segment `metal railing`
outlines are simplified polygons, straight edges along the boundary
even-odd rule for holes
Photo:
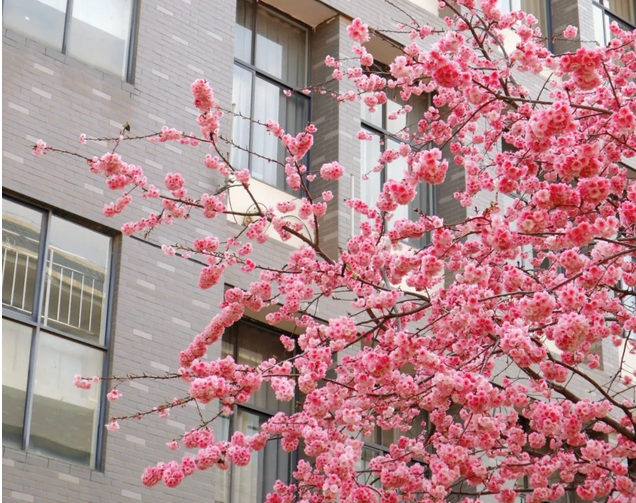
[[[30,314],[32,311],[32,298],[27,298],[27,293],[29,284],[35,284],[37,277],[37,267],[31,268],[31,264],[37,265],[37,255],[32,255],[27,253],[19,252],[10,248],[3,246],[2,270],[3,284],[3,304],[22,312]],[[4,293],[5,289],[5,280],[11,280],[11,286],[10,293],[5,297]],[[20,266],[21,259],[24,266],[23,278],[20,278],[22,266]],[[13,267],[9,266],[9,270],[7,270],[7,263],[11,263],[13,259]],[[20,286],[22,289],[21,296],[19,290]],[[30,309],[28,308],[30,302]]]
[[[95,277],[74,268],[55,262],[55,250],[51,248],[47,266],[43,319],[45,325],[52,323],[63,330],[67,328],[93,334],[99,332],[100,324],[95,315],[101,315],[104,285],[104,278]],[[2,272],[3,276],[3,305],[30,315],[33,310],[33,297],[37,280],[37,255],[23,252],[3,246]],[[6,281],[11,283],[10,289]]]
[[[103,280],[88,275],[78,270],[55,262],[55,250],[50,248],[46,289],[43,318],[46,324],[52,322],[60,326],[93,333],[94,327],[94,314],[98,302],[100,311],[101,309],[103,294]],[[88,311],[88,321],[82,318]],[[98,325],[95,331],[99,331]],[[73,299],[76,295],[78,300]],[[58,283],[54,285],[54,280]],[[69,298],[66,302],[65,297]]]

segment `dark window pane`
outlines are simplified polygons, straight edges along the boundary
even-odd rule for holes
[[[53,217],[50,234],[46,276],[44,310],[42,316],[43,324],[98,343],[103,343],[105,326],[110,254],[110,238],[101,234],[59,218]]]
[[[62,50],[65,16],[67,0],[3,0],[3,22],[4,26],[22,34],[29,38],[59,51]]]
[[[265,497],[272,489],[275,482],[279,479],[288,483],[290,464],[290,455],[281,448],[280,441],[270,441],[263,450],[252,453],[251,461],[247,466],[239,468],[234,467],[232,488],[233,496],[233,501],[243,503],[260,503],[265,501]],[[235,419],[236,424],[235,430],[240,431],[247,435],[253,435],[260,432],[260,426],[268,419],[239,409]]]
[[[214,497],[211,503],[230,503],[231,487],[231,469],[226,470],[216,469],[216,468],[209,474],[213,477],[212,484],[215,486]],[[230,417],[221,416],[217,420],[213,422],[212,426],[217,440],[230,440]]]
[[[239,323],[232,329],[228,330],[224,333],[222,341],[222,357],[229,355],[234,356],[235,352],[234,344],[238,344],[238,354],[237,363],[255,367],[267,359],[275,357],[281,360],[289,356],[279,340],[280,334],[248,323]],[[272,415],[280,411],[291,412],[293,401],[285,402],[277,401],[269,383],[264,382],[258,392],[253,395],[247,403],[265,410]]]
[[[2,224],[3,242],[2,251],[3,287],[3,305],[29,315],[33,312],[37,271],[42,214],[39,212],[8,200],[3,200],[3,217]]]
[[[279,339],[279,334],[272,332],[250,324],[239,324],[238,341],[239,341],[238,356],[238,363],[256,366],[268,358],[276,357],[280,360],[290,355],[284,349]],[[294,401],[282,402],[276,400],[274,392],[268,382],[263,384],[260,390],[254,394],[247,403],[266,410],[271,413],[274,414],[280,411],[290,412]]]
[[[74,0],[68,38],[68,46],[67,53],[77,59],[125,80],[127,72],[132,16],[133,0]]]
[[[362,450],[362,454],[361,458],[356,465],[356,471],[363,472],[369,470],[371,460],[377,456],[381,456],[385,454],[383,451],[365,445]],[[358,483],[363,484],[371,484],[377,477],[372,473],[368,472],[366,473],[360,473],[357,479]],[[372,485],[379,488],[381,484],[378,479]]]
[[[303,88],[306,84],[307,30],[265,8],[258,7],[257,24],[256,53],[255,66],[261,70],[280,79],[290,86],[296,88]]]
[[[30,327],[12,322],[6,319],[2,319],[2,398],[3,402],[2,413],[2,436],[3,444],[20,448],[22,443],[23,428],[26,392],[32,331]]]
[[[247,169],[249,165],[250,129],[251,104],[252,86],[252,73],[244,68],[235,65],[234,70],[232,96],[232,111],[243,116],[243,117],[234,116],[233,120],[232,141],[239,147],[246,149],[233,148],[232,153],[232,164],[234,168],[238,170]]]
[[[252,36],[253,22],[253,2],[246,0],[238,0],[237,5],[235,32],[235,42],[234,57],[248,63],[252,63],[252,44],[253,40]]]
[[[264,122],[271,119],[279,123],[286,132],[294,136],[303,131],[307,121],[307,100],[301,96],[293,95],[288,98],[284,96],[282,88],[256,77],[254,103],[254,119]],[[283,163],[289,154],[278,139],[267,131],[264,127],[256,125],[252,131],[252,145],[253,151],[263,157],[252,156],[252,176],[256,179],[277,187],[286,190],[285,175],[283,167],[277,163],[266,160],[271,159]]]
[[[73,384],[73,377],[77,374],[87,377],[102,374],[103,352],[44,332],[39,334],[34,388],[33,407],[29,446],[29,450],[47,456],[59,458],[69,462],[90,466],[94,464],[100,394],[100,384],[95,382],[90,390],[77,389]]]

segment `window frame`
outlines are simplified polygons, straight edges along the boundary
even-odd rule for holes
[[[552,4],[551,0],[544,0],[546,16],[545,23],[546,33],[541,33],[546,40],[546,47],[550,52],[554,53],[554,48],[552,15],[551,8]],[[524,9],[521,8],[521,5],[519,9],[513,8],[512,4],[515,0],[498,0],[498,8],[503,11],[502,6],[505,5],[506,13]],[[533,13],[529,13],[534,15],[539,20],[539,27],[541,27],[541,20]],[[516,0],[521,2],[523,0]]]
[[[235,362],[238,362],[240,347],[240,329],[241,325],[248,325],[254,328],[268,332],[267,336],[276,337],[277,334],[282,334],[284,333],[293,338],[293,334],[287,333],[281,330],[276,330],[272,327],[246,317],[244,317],[228,329],[233,352],[228,356],[232,356]],[[241,404],[235,403],[233,407],[233,413],[228,418],[228,442],[236,431],[241,431],[236,428],[239,410],[255,416],[261,419],[267,420],[274,416],[278,411],[269,410],[266,408],[247,403]],[[275,446],[279,452],[283,452],[288,458],[288,471],[285,475],[288,481],[292,481],[292,475],[298,462],[299,457],[298,450],[290,453],[283,451],[281,445]],[[235,470],[240,469],[233,465],[230,469],[229,478],[228,482],[229,486],[228,503],[242,503],[234,500],[234,486],[236,478]],[[290,407],[290,413],[295,413],[297,409],[298,393],[298,388],[296,387],[293,401]],[[261,389],[265,386],[269,386],[269,383],[263,382]],[[282,474],[276,474],[277,478]]]
[[[290,84],[258,68],[255,64],[258,20],[258,10],[262,9],[280,17],[305,31],[306,39],[305,68],[305,90],[310,86],[311,78],[311,54],[312,31],[311,27],[303,23],[270,5],[262,3],[258,0],[237,0],[236,5],[238,10],[238,3],[243,1],[247,10],[251,8],[252,14],[250,49],[250,62],[244,61],[233,54],[233,68],[237,66],[251,74],[250,93],[250,104],[249,119],[253,118],[255,106],[256,80],[259,78],[267,83],[277,87],[282,91],[290,91],[292,96],[302,98],[306,107],[306,124],[311,121],[311,95],[298,91]],[[266,182],[258,181],[291,194],[297,194],[297,191],[292,191],[285,182],[285,175],[282,170],[277,169],[276,185],[271,185]],[[252,174],[252,163],[254,148],[254,136],[253,132],[254,124],[250,122],[249,127],[248,164],[247,168]],[[310,153],[307,152],[305,166],[310,167]],[[246,120],[234,115],[233,122],[237,119]],[[234,134],[234,128],[232,124],[232,137]],[[231,151],[237,148],[233,146]],[[233,155],[230,156],[233,162]]]
[[[603,22],[603,45],[607,46],[612,39],[611,32],[606,31],[610,24],[615,21],[620,25],[624,25],[623,29],[627,28],[632,30],[636,29],[635,24],[622,18],[616,14],[606,5],[604,0],[593,0],[592,4],[593,28],[596,32],[596,27],[594,21],[594,11],[600,10]],[[626,0],[626,1],[632,2],[632,7],[635,11],[635,19],[636,17],[636,2],[633,0]],[[595,41],[600,44],[598,40]]]
[[[99,67],[82,61],[80,62],[105,74],[122,80],[122,81],[133,85],[135,69],[139,14],[141,0],[132,0],[131,23],[128,36],[129,38],[129,47],[125,54],[126,62],[126,71],[123,78],[106,71]],[[70,31],[69,27],[72,19],[73,6],[74,0],[66,0],[66,10],[64,13],[64,23],[62,37],[62,44],[60,53],[68,57],[73,57],[67,54],[67,50]],[[14,31],[12,27],[7,26],[3,24],[4,28]],[[46,44],[41,44],[48,48],[57,51],[57,49],[48,47]],[[1,9],[4,13],[4,1]],[[28,36],[24,35],[27,39],[31,40]]]
[[[386,149],[389,140],[399,143],[410,143],[410,142],[400,138],[397,133],[392,133],[387,129],[388,115],[388,111],[387,102],[376,107],[374,114],[378,113],[377,107],[381,107],[382,119],[382,127],[368,121],[363,118],[361,112],[360,122],[361,128],[365,131],[380,138],[380,153],[382,154]],[[420,210],[431,215],[436,215],[438,210],[437,205],[437,186],[423,182],[422,184],[426,189],[426,196],[418,190],[416,198],[414,202],[419,199],[418,204]],[[404,244],[413,248],[423,248],[430,243],[430,233],[425,233],[421,238],[413,239],[406,239],[402,241]],[[380,173],[380,185],[379,192],[381,192],[383,187],[387,180],[387,174],[388,164],[386,164],[384,169]],[[382,64],[378,63],[374,63],[374,68],[372,73],[383,73],[388,74],[388,69]],[[365,166],[362,166],[362,159],[360,159],[360,183],[368,183],[368,180],[362,180],[365,170]],[[431,104],[430,95],[426,94],[427,105]],[[408,205],[409,218],[412,218],[410,206],[413,202]],[[427,205],[421,205],[423,196]],[[408,123],[408,115],[407,117],[407,127],[411,128],[412,125]],[[367,107],[362,100],[361,107]],[[423,96],[415,96],[415,98],[420,98]],[[362,142],[369,140],[360,140],[362,146]],[[391,99],[387,96],[387,100]]]
[[[23,428],[21,442],[19,448],[9,445],[5,446],[30,453],[29,444],[33,414],[35,379],[38,355],[38,347],[42,332],[101,352],[103,356],[101,376],[109,375],[112,357],[112,327],[115,308],[115,288],[119,263],[117,251],[119,247],[120,234],[64,211],[57,211],[52,207],[33,203],[27,199],[10,193],[4,193],[2,199],[35,211],[41,214],[40,238],[36,274],[33,311],[30,316],[2,305],[2,318],[19,325],[29,327],[32,331],[30,344],[23,419]],[[108,263],[109,269],[107,274],[108,290],[105,299],[105,310],[103,344],[91,341],[50,326],[43,326],[42,315],[44,308],[49,243],[53,216],[106,236],[110,239],[110,246]],[[52,456],[43,455],[43,457],[56,460],[100,472],[104,471],[105,441],[105,424],[107,419],[108,403],[106,397],[109,386],[101,385],[98,401],[97,423],[92,426],[96,428],[95,447],[88,465],[79,464]]]
[[[429,412],[421,408],[419,413],[413,420],[411,424],[411,429],[407,432],[402,432],[398,429],[386,430],[381,429],[379,426],[375,426],[376,431],[379,432],[380,442],[384,442],[382,438],[386,433],[392,432],[396,432],[398,440],[401,436],[405,436],[409,438],[415,438],[411,435],[415,422],[420,418],[420,414],[424,415],[426,419],[420,419],[427,422],[423,428],[422,433],[429,434],[431,425]],[[390,454],[390,445],[397,442],[388,441],[388,445],[382,443],[378,443],[370,441],[364,440],[367,437],[361,437],[361,439],[364,443],[362,450],[362,455],[363,457],[365,451],[375,453],[371,460],[379,456]],[[408,462],[409,466],[416,463],[423,465],[428,472],[428,465],[420,458],[416,458]],[[366,479],[363,483],[368,485],[374,480],[371,474],[366,474]],[[361,456],[360,463],[364,462]]]

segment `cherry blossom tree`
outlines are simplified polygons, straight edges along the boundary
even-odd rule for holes
[[[122,131],[109,152],[86,160],[91,171],[121,196],[102,210],[107,217],[122,213],[135,199],[157,204],[158,212],[123,226],[122,233],[146,235],[158,226],[175,225],[197,212],[210,219],[238,213],[226,204],[227,193],[243,190],[253,203],[245,231],[227,240],[212,236],[164,247],[165,254],[198,257],[208,263],[200,272],[199,287],[204,290],[222,282],[226,270],[238,268],[254,277],[249,288],[228,288],[218,313],[179,355],[180,371],[162,378],[183,380],[183,396],[145,413],[166,417],[171,409],[190,402],[219,404],[218,415],[204,418],[168,447],[188,449],[187,456],[146,468],[143,484],[176,486],[199,470],[244,466],[268,441],[280,440],[285,451],[304,450],[290,484],[278,481],[267,498],[268,503],[370,503],[479,501],[491,494],[501,503],[512,503],[523,493],[527,503],[555,500],[574,490],[582,500],[636,501],[636,419],[631,370],[623,364],[635,348],[629,337],[636,325],[631,302],[636,284],[636,184],[629,182],[626,165],[636,152],[636,35],[612,26],[613,39],[606,48],[584,42],[574,53],[550,54],[532,14],[499,12],[496,0],[448,0],[444,31],[413,22],[397,27],[413,39],[384,75],[368,72],[374,61],[364,44],[373,36],[383,36],[356,18],[348,28],[356,59],[342,62],[327,56],[325,64],[333,69],[333,79],[352,82],[356,90],[333,95],[340,102],[362,100],[371,112],[386,102],[388,90],[398,90],[405,105],[397,114],[410,113],[409,98],[430,93],[434,106],[402,133],[399,149],[385,149],[373,171],[383,171],[393,160],[404,157],[409,168],[384,184],[375,208],[356,198],[343,202],[363,218],[359,231],[336,256],[326,252],[318,230],[333,196],[328,190],[318,196],[308,188],[314,178],[337,181],[345,169],[334,160],[313,173],[302,162],[314,141],[315,126],[309,123],[304,131],[285,131],[276,122],[255,123],[280,140],[289,157],[279,166],[298,198],[265,208],[246,168],[230,163],[231,140],[220,133],[224,111],[207,82],[199,79],[191,85],[200,133],[191,135],[170,127],[141,138]],[[114,150],[120,143],[145,141],[210,147],[201,164],[227,180],[216,194],[198,194],[177,171],[152,184],[141,167],[128,163]],[[206,359],[208,348],[249,311],[257,312],[274,305],[266,320],[273,326],[289,320],[305,330],[296,337],[281,336],[288,358],[271,358],[254,367],[223,359]],[[468,209],[477,195],[492,202],[458,223],[423,213],[416,221],[392,218],[425,184],[442,185],[450,165],[465,171],[466,189],[455,197]],[[212,422],[269,385],[279,401],[299,400],[297,412],[272,416],[255,436],[234,433],[229,440],[214,438]],[[277,270],[256,262],[253,250],[271,238],[272,228],[284,242],[295,236],[302,243]],[[400,432],[388,452],[373,459],[366,470],[357,469],[365,439],[375,428]],[[303,307],[319,297],[349,298],[351,314],[320,321]],[[593,348],[606,339],[622,350],[617,372],[598,379],[599,357]],[[537,96],[523,86],[524,74],[543,78],[544,86]],[[38,142],[33,153],[84,156]],[[430,235],[430,244],[418,250],[405,246],[403,240]],[[120,379],[111,379],[110,401],[120,398]],[[76,386],[90,388],[91,376],[76,376]],[[601,399],[575,392],[581,382]],[[417,41],[433,38],[432,50],[422,50]],[[517,37],[515,50],[506,50],[505,37]],[[577,38],[577,29],[569,26],[561,37]],[[122,418],[112,418],[106,428],[116,431]],[[499,202],[504,194],[514,201],[506,208]]]

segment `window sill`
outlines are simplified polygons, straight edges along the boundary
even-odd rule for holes
[[[90,65],[42,44],[8,28],[3,27],[3,35],[13,41],[20,42],[26,47],[36,50],[42,54],[72,68],[78,68],[92,75],[95,79],[108,82],[114,85],[120,85],[123,90],[132,94],[138,95],[140,91],[135,87],[134,83],[128,81],[119,77],[103,71],[97,67]],[[18,45],[13,46],[18,48]]]
[[[61,460],[55,458],[42,456],[8,446],[2,445],[3,453],[3,465],[14,465],[18,463],[46,468],[59,473],[64,473],[76,478],[86,480],[101,481],[105,477],[103,470],[92,469],[81,465],[77,465]]]

